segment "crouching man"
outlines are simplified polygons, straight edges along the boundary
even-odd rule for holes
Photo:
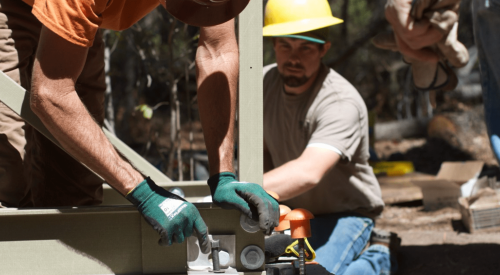
[[[281,202],[292,208],[305,208],[316,216],[311,222],[312,234],[308,241],[316,252],[316,260],[330,272],[337,274],[389,274],[391,267],[389,246],[390,234],[384,230],[373,236],[374,218],[382,212],[384,206],[378,182],[369,164],[368,123],[367,109],[361,96],[349,82],[336,72],[324,65],[321,61],[331,46],[327,39],[329,26],[343,22],[333,16],[327,0],[290,1],[286,0],[270,0],[266,6],[264,36],[271,36],[277,63],[264,67],[264,189],[278,193]],[[369,248],[363,252],[369,242]]]

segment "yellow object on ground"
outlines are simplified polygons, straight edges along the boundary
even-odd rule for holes
[[[309,261],[313,261],[316,257],[316,254],[314,250],[309,243],[307,239],[308,238],[304,238],[305,244],[305,250],[304,248],[305,256],[305,260],[311,262]],[[298,240],[296,240],[286,248],[285,253],[292,254],[293,254],[298,257],[299,257],[298,246]]]
[[[376,175],[383,174],[387,175],[388,176],[397,176],[406,174],[414,172],[414,167],[412,162],[408,161],[379,161],[381,162],[376,162],[370,163],[373,168],[373,170]]]
[[[269,0],[266,6],[263,33],[264,36],[277,36],[293,34],[306,32],[338,24],[343,22],[343,20],[335,17],[333,17],[329,4],[327,0]]]

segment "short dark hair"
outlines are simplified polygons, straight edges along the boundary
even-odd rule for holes
[[[322,28],[318,29],[303,33],[304,34],[308,34],[308,36],[312,36],[313,37],[318,38],[326,42],[328,42],[329,38],[329,29],[327,26],[326,28]]]
[[[318,49],[323,50],[323,49],[325,45],[326,44],[316,43],[312,42],[317,45]],[[276,42],[276,38],[281,38],[278,36],[275,36],[271,37],[273,44],[273,46]]]

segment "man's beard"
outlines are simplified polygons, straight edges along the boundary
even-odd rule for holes
[[[286,76],[282,74],[280,74],[281,77],[283,81],[286,86],[296,88],[294,87],[299,87],[305,84],[309,79],[308,77],[304,76],[300,77],[290,76]]]
[[[287,76],[281,73],[280,74],[280,75],[285,85],[292,88],[299,87],[305,84],[309,79],[309,77],[305,76],[305,75],[301,77],[291,76]],[[288,67],[292,68],[303,69],[302,65],[298,64],[294,65],[290,63],[286,63],[284,66],[284,70]]]

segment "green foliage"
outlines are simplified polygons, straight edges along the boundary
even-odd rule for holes
[[[153,109],[149,106],[145,104],[143,104],[136,107],[135,110],[138,110],[142,112],[144,118],[149,119],[151,119],[153,115]]]

